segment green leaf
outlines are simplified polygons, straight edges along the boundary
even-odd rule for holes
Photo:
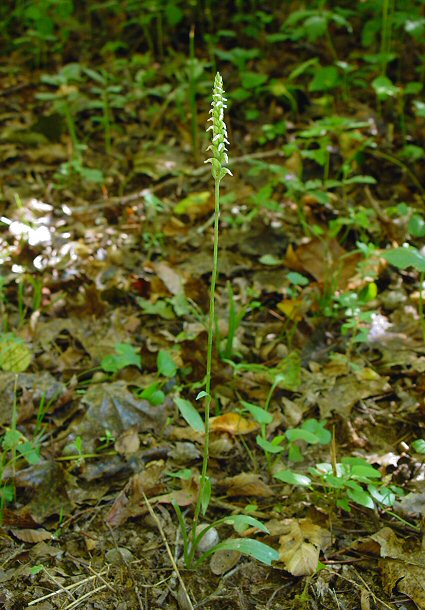
[[[198,412],[189,401],[180,397],[176,397],[174,400],[179,410],[181,415],[185,420],[195,431],[200,432],[205,432],[205,428],[203,420]]]
[[[188,469],[184,469],[174,472],[175,473],[169,472],[165,473],[172,478],[178,478],[186,481],[191,479],[192,475],[193,474],[191,469],[187,468]]]
[[[353,489],[347,488],[347,496],[354,502],[359,505],[370,509],[374,509],[375,507],[373,500],[369,494],[361,489]]]
[[[140,297],[136,298],[137,303],[143,310],[146,314],[151,315],[158,315],[164,319],[169,320],[176,318],[173,311],[173,309],[170,304],[163,300],[159,300],[154,303],[152,303],[147,299]]]
[[[325,16],[319,14],[315,14],[310,17],[306,19],[303,25],[309,41],[314,43],[317,39],[325,34],[327,30],[327,20]]]
[[[273,416],[269,412],[262,408],[243,400],[240,401],[244,408],[244,409],[251,413],[254,419],[260,424],[266,425],[270,424],[273,420]]]
[[[21,439],[21,435],[19,431],[15,429],[12,429],[7,431],[4,435],[2,443],[2,448],[6,451],[16,447]]]
[[[376,179],[371,176],[367,175],[357,175],[350,178],[345,179],[344,181],[344,185],[357,184],[375,184],[377,183]]]
[[[211,495],[211,482],[209,477],[205,477],[203,486],[202,487],[200,491],[201,495],[201,511],[203,515],[205,515],[210,501]]]
[[[241,533],[247,529],[250,525],[259,529],[265,533],[269,533],[268,528],[261,522],[255,518],[251,516],[247,515],[232,515],[219,520],[219,524],[227,524],[232,525],[237,532]]]
[[[265,452],[274,454],[283,452],[284,448],[280,446],[276,445],[271,442],[267,440],[262,438],[261,436],[257,435],[256,440],[257,443]]]
[[[311,479],[305,475],[294,472],[290,470],[281,470],[274,474],[274,478],[286,483],[293,485],[301,486],[306,487],[311,485]]]
[[[17,450],[27,462],[31,465],[38,464],[40,460],[39,450],[33,446],[30,441],[26,441],[17,446]]]
[[[354,465],[351,470],[351,478],[359,480],[371,478],[381,478],[381,473],[370,465],[366,466],[362,465]]]
[[[293,285],[300,286],[307,286],[310,282],[308,278],[301,274],[297,272],[290,272],[286,274],[288,279]]]
[[[174,377],[177,371],[177,367],[169,351],[165,350],[159,350],[157,357],[157,366],[158,372],[162,375],[166,377]]]
[[[32,352],[24,341],[12,333],[6,333],[0,337],[0,369],[10,372],[20,373],[25,371],[30,365],[32,358]]]
[[[285,435],[287,439],[291,442],[298,440],[302,440],[310,444],[318,444],[320,440],[317,435],[307,430],[300,428],[295,429],[290,429],[286,430]]]
[[[282,260],[270,254],[266,254],[262,256],[261,256],[259,260],[260,263],[264,265],[271,266],[277,266],[282,264]]]
[[[425,102],[419,100],[415,100],[413,103],[415,110],[415,112],[418,117],[425,118]]]
[[[290,444],[288,450],[288,459],[292,462],[299,462],[303,461],[303,456],[300,447],[294,444]]]
[[[384,76],[379,76],[372,81],[372,86],[379,100],[384,100],[391,97],[395,97],[400,91],[400,88],[394,85],[388,77]]]
[[[318,69],[309,85],[309,90],[312,92],[317,92],[328,91],[332,89],[338,85],[339,78],[338,69],[334,66],[326,66]]]
[[[259,541],[252,539],[237,538],[227,540],[220,543],[207,552],[202,555],[202,559],[203,559],[215,552],[222,550],[233,550],[238,551],[242,554],[249,556],[269,566],[275,561],[279,560],[279,553],[271,547]]]
[[[425,454],[425,439],[418,439],[414,441],[413,441],[411,445],[415,452],[419,453],[420,454]]]
[[[15,496],[15,490],[13,486],[11,485],[4,485],[4,486],[0,488],[0,497],[3,502],[11,502],[14,500]]]
[[[265,74],[261,74],[254,72],[247,71],[242,74],[242,85],[244,89],[252,89],[260,86],[268,80],[268,76]]]
[[[412,267],[421,272],[425,272],[425,257],[416,248],[410,247],[399,247],[382,253],[383,258],[398,268],[403,269],[410,267]]]
[[[139,395],[140,397],[145,399],[149,401],[151,405],[156,406],[163,405],[165,398],[165,394],[159,387],[159,383],[155,382],[143,390]]]
[[[196,399],[197,400],[199,400],[203,398],[208,396],[207,392],[203,390],[204,391],[201,391],[197,394]]]
[[[425,237],[425,222],[422,216],[418,214],[414,214],[410,219],[408,225],[408,230],[410,234],[414,237]]]
[[[109,355],[103,358],[101,362],[101,368],[106,372],[115,373],[128,366],[134,366],[141,367],[141,357],[133,346],[129,344],[116,343],[115,348],[116,354]]]
[[[327,444],[331,442],[332,436],[331,432],[325,428],[326,421],[319,421],[313,418],[312,418],[305,421],[302,425],[302,429],[307,430],[315,434],[319,440],[320,444]]]
[[[394,505],[396,498],[396,494],[390,489],[384,486],[378,488],[374,485],[368,485],[368,490],[370,494],[375,501],[383,506],[390,507]]]

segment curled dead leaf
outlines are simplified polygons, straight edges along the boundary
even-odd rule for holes
[[[285,564],[286,570],[295,576],[301,576],[314,574],[317,569],[320,551],[326,548],[330,543],[331,536],[329,531],[315,524],[309,519],[289,519],[282,522],[282,527],[281,531],[286,529],[285,533],[279,537],[280,546],[279,553],[280,560]]]
[[[267,484],[263,482],[259,475],[252,473],[242,473],[232,477],[228,477],[221,483],[227,490],[227,496],[267,497],[273,496],[273,491]]]
[[[52,533],[42,528],[37,529],[15,529],[11,530],[14,536],[20,540],[27,543],[36,544],[48,540],[52,540]]]
[[[226,432],[232,435],[246,435],[259,429],[259,425],[255,422],[251,421],[236,413],[227,413],[210,419],[210,430],[213,432]]]

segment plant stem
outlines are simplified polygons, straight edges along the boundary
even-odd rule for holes
[[[196,548],[194,543],[202,502],[203,492],[207,484],[207,470],[209,458],[209,427],[211,399],[211,384],[212,358],[213,338],[215,323],[215,288],[218,275],[218,253],[219,231],[220,199],[220,179],[215,179],[215,211],[214,234],[213,261],[213,265],[210,289],[209,316],[208,329],[207,359],[205,388],[206,396],[205,403],[204,422],[205,428],[203,460],[199,491],[194,516],[192,527],[192,548],[189,557],[189,567],[191,566]]]

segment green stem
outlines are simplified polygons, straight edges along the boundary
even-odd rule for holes
[[[205,393],[206,391],[204,422],[205,430],[203,460],[199,491],[194,516],[192,528],[192,547],[189,556],[189,567],[191,566],[196,548],[194,543],[196,536],[196,530],[200,515],[204,490],[207,484],[207,471],[209,459],[209,441],[211,394],[212,351],[213,345],[213,338],[215,322],[215,288],[218,275],[218,253],[219,231],[220,199],[220,179],[215,179],[215,211],[214,234],[213,266],[210,289],[209,318],[208,329],[207,360],[206,372]]]

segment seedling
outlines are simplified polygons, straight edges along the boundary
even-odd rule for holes
[[[15,379],[14,398],[12,408],[11,424],[0,440],[0,524],[3,516],[3,511],[6,504],[13,501],[15,497],[14,475],[18,465],[23,461],[30,465],[38,464],[40,457],[40,445],[34,440],[28,440],[17,428],[17,375]]]
[[[108,355],[103,358],[101,362],[101,367],[105,372],[112,373],[116,373],[128,366],[135,366],[139,368],[141,367],[141,357],[137,352],[138,350],[129,344],[116,343],[115,348],[116,354]]]
[[[310,476],[298,473],[291,470],[282,470],[273,475],[277,479],[289,484],[303,487],[318,488],[322,494],[330,496],[335,505],[347,512],[351,512],[350,501],[358,505],[372,510],[377,507],[386,508],[392,506],[401,490],[394,486],[385,486],[381,480],[381,473],[362,458],[346,457],[339,463],[320,463],[308,470]]]

